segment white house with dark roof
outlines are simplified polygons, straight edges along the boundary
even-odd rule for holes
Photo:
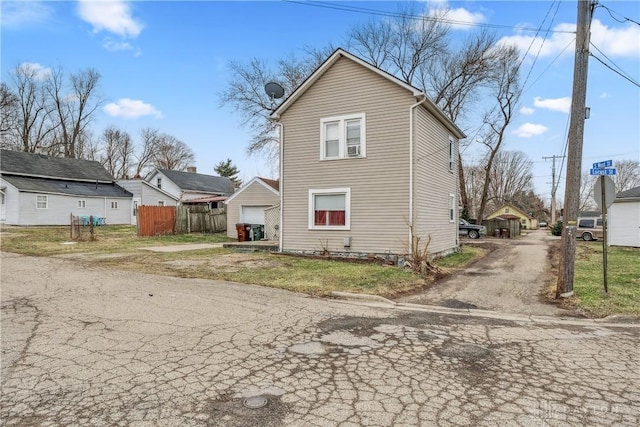
[[[157,169],[148,176],[147,181],[153,186],[177,197],[178,205],[187,200],[216,196],[228,196],[234,193],[235,187],[233,183],[229,178],[217,176],[201,174],[194,172],[188,172],[163,169]]]
[[[608,239],[610,245],[619,246],[640,247],[640,186],[618,193],[608,212]]]
[[[148,182],[142,179],[130,179],[126,180],[118,180],[117,184],[124,188],[132,194],[131,225],[137,225],[137,210],[139,206],[176,206],[178,203],[178,198],[172,194],[169,193],[152,185]]]
[[[79,159],[51,157],[45,155],[5,150],[0,150],[0,187],[1,197],[0,222],[10,225],[70,225],[70,215],[102,217],[106,224],[130,224],[132,200],[132,194],[117,184],[115,180],[99,162]]]

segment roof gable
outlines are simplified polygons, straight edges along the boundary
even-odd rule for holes
[[[81,159],[55,157],[31,153],[6,150],[0,150],[0,172],[4,175],[9,175],[50,178],[91,182],[112,182],[116,179],[98,162]]]
[[[489,217],[496,215],[499,212],[506,208],[509,208],[517,212],[519,215],[528,219],[533,219],[532,217],[520,208],[509,203],[503,205],[498,209],[488,216]],[[513,214],[513,212],[510,212],[506,215]],[[505,216],[503,213],[502,215],[498,215],[501,216]]]
[[[338,48],[288,97],[278,106],[270,116],[271,118],[277,120],[292,105],[322,76],[341,58],[345,58],[354,62],[366,68],[399,86],[412,94],[417,99],[422,101],[421,105],[424,107],[453,134],[459,139],[467,137],[425,94],[417,88],[408,84],[394,76],[384,71],[348,52],[340,48]]]
[[[268,179],[260,177],[255,177],[243,186],[224,202],[229,203],[245,190],[255,183],[257,183],[276,195],[279,195],[279,181],[275,180]]]
[[[183,190],[189,191],[210,193],[227,194],[232,194],[234,191],[234,184],[229,178],[202,174],[190,172],[186,172],[164,169],[159,169],[157,170]]]

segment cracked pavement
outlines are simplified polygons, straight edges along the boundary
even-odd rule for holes
[[[176,278],[102,269],[66,260],[28,257],[0,252],[2,358],[0,409],[1,425],[12,426],[491,426],[579,426],[583,425],[630,426],[640,425],[640,326],[573,319],[536,318],[427,309],[418,305],[320,299],[269,288],[216,281]]]

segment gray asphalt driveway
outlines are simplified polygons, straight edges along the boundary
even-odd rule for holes
[[[565,321],[501,315],[471,316],[448,310],[431,311],[413,305],[397,306],[318,299],[268,288],[204,280],[193,280],[90,268],[66,260],[29,257],[0,253],[2,358],[0,405],[1,425],[16,426],[398,426],[588,425],[635,426],[640,424],[640,334],[637,325],[613,325],[581,320]]]

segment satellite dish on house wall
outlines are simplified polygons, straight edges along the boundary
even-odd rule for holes
[[[274,82],[270,82],[265,85],[265,91],[267,94],[272,100],[282,98],[284,95],[284,88],[279,84]]]

